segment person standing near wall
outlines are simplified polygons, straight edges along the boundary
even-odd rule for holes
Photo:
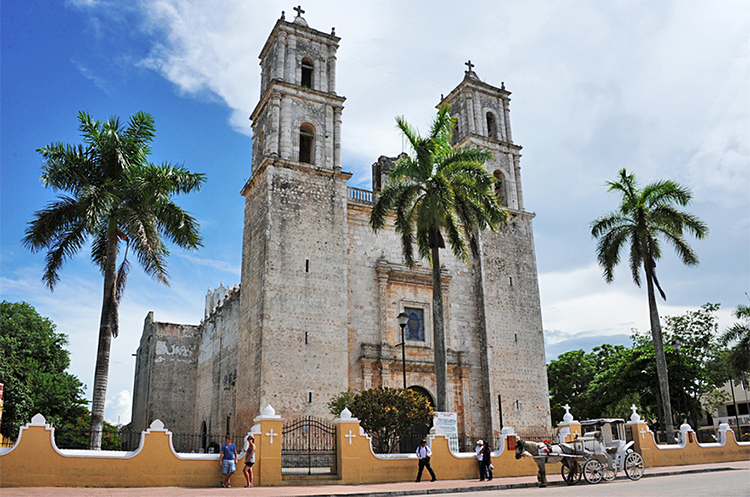
[[[252,467],[255,462],[255,447],[254,438],[252,435],[248,435],[247,439],[248,445],[245,456],[245,464],[243,469],[243,473],[247,481],[246,488],[253,487],[253,472]]]
[[[221,484],[223,487],[227,488],[231,487],[230,480],[232,474],[236,471],[237,453],[237,447],[232,443],[230,435],[225,437],[225,444],[221,446],[220,455],[220,463],[222,472],[225,476]]]
[[[488,482],[493,479],[493,475],[492,471],[493,467],[491,463],[491,452],[492,450],[489,444],[484,443],[480,453],[481,454],[480,465],[480,481],[484,481],[486,474]]]
[[[418,473],[417,477],[416,482],[420,482],[423,471],[425,466],[430,473],[432,482],[436,481],[436,476],[430,464],[431,450],[426,444],[426,440],[422,440],[416,450],[416,452],[418,459]]]

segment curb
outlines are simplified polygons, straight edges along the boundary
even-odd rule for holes
[[[404,490],[376,492],[350,493],[341,493],[307,494],[303,497],[393,497],[417,495],[426,495],[479,492],[528,488],[537,488],[537,482],[529,482],[525,483],[500,484],[471,487],[435,488],[420,490]],[[717,468],[706,468],[679,470],[668,471],[648,474],[644,474],[641,478],[650,478],[654,477],[716,472],[725,471],[742,470],[745,468],[725,467]],[[565,481],[548,482],[547,486],[566,486]],[[627,476],[617,476],[615,480],[628,480]],[[581,484],[587,484],[582,481]]]

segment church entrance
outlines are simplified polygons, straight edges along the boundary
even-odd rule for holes
[[[414,453],[421,440],[426,438],[433,424],[431,420],[429,424],[419,424],[412,426],[409,432],[403,436],[402,436],[399,449],[401,453]],[[407,388],[426,398],[433,410],[435,406],[434,401],[430,393],[424,388],[417,386],[412,386]]]
[[[336,475],[336,449],[335,428],[332,424],[312,416],[305,416],[284,424],[282,431],[282,475],[288,476],[297,475]]]

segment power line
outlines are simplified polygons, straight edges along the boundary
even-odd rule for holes
[[[440,86],[406,77],[399,74],[384,70],[361,61],[342,53],[338,54],[341,55],[353,61],[375,70],[381,72],[391,75],[395,77],[417,83],[436,88],[441,88]]]

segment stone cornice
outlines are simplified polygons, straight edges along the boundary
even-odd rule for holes
[[[314,41],[338,47],[338,42],[340,41],[340,37],[322,32],[308,26],[304,26],[293,22],[289,22],[283,19],[278,19],[273,29],[259,55],[259,59],[264,59],[267,53],[273,45],[280,33],[290,34],[303,33]]]
[[[324,92],[310,88],[295,85],[279,79],[273,79],[270,83],[267,89],[252,112],[249,119],[254,122],[258,115],[272,98],[274,93],[297,97],[301,100],[306,100],[311,102],[327,104],[337,108],[343,109],[343,103],[347,98],[334,93]]]
[[[251,176],[241,190],[240,194],[245,196],[254,183],[270,165],[277,167],[296,170],[319,175],[340,177],[346,182],[352,177],[352,173],[343,171],[338,172],[310,164],[278,158],[279,157],[265,156],[262,160],[259,166],[254,168]]]

